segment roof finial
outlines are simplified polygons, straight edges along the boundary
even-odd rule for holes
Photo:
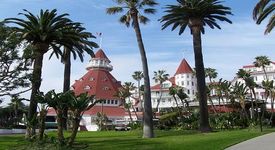
[[[98,32],[96,33],[97,35],[100,39],[99,47],[101,50],[102,46],[102,32]]]

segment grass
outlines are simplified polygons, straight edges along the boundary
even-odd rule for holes
[[[102,150],[110,149],[113,150],[141,150],[150,150],[154,149],[159,150],[182,150],[180,149],[189,150],[222,150],[227,147],[251,138],[265,134],[275,130],[266,130],[262,133],[257,130],[233,130],[231,131],[222,131],[203,134],[196,131],[156,131],[156,138],[150,139],[145,139],[141,138],[142,134],[141,131],[115,132],[116,131],[96,132],[79,132],[77,139],[77,145],[86,143],[89,146],[85,149]],[[13,149],[30,149],[30,143],[24,141],[23,135],[15,135],[11,136],[0,136],[0,150]],[[54,135],[56,133],[50,133],[50,136]],[[49,149],[48,147],[43,149]]]

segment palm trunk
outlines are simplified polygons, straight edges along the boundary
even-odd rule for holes
[[[64,143],[64,137],[62,123],[62,115],[63,111],[58,109],[57,112],[57,126],[58,130],[57,128],[58,140],[61,145],[65,144]]]
[[[135,115],[137,119],[138,121],[139,119],[137,113],[134,106],[132,105],[131,104],[134,114],[135,112]]]
[[[47,113],[47,110],[41,110],[40,113],[40,121],[39,136],[39,140],[43,140],[45,128],[45,121]]]
[[[130,119],[131,123],[133,123],[133,119],[130,111],[130,107],[127,107],[128,114]]]
[[[39,91],[41,84],[41,80],[43,61],[43,57],[44,53],[42,52],[35,52],[34,55],[35,56],[34,61],[33,71],[32,78],[31,82],[32,82],[31,94],[29,107],[27,121],[28,119],[28,122],[26,134],[26,138],[29,139],[33,136],[35,135],[35,126],[34,121],[37,114],[37,102],[35,98]]]
[[[69,139],[68,144],[70,147],[72,146],[75,140],[76,136],[77,135],[80,122],[80,118],[81,118],[79,114],[75,116],[77,117],[75,119],[74,117],[73,126],[72,133]]]
[[[209,119],[208,110],[206,93],[205,74],[204,68],[202,51],[201,38],[201,26],[199,25],[195,25],[197,26],[192,26],[193,42],[194,52],[195,56],[195,60],[196,74],[197,82],[198,88],[197,86],[198,92],[200,112],[200,131],[203,132],[207,132],[211,131],[211,129],[209,123]],[[196,22],[196,21],[197,20],[193,21]]]
[[[213,102],[211,98],[209,96],[209,100],[213,109],[215,115],[216,113],[217,115],[217,112],[216,107],[215,107]]]
[[[258,110],[258,105],[256,95],[255,89],[253,88],[252,87],[252,91],[254,99],[255,99],[256,111],[257,118],[260,118]]]
[[[143,111],[143,103],[141,99],[140,85],[140,80],[138,80],[138,97],[141,104],[141,111]]]
[[[274,99],[272,95],[273,95],[271,92],[271,112],[272,110],[271,115],[269,121],[270,122],[272,127],[273,127],[273,121],[272,123],[274,112]]]
[[[159,112],[159,106],[162,96],[162,83],[160,83],[160,96],[157,102],[156,111]],[[156,117],[156,116],[155,115],[155,117]]]
[[[71,65],[70,52],[68,48],[64,48],[64,56],[65,54],[64,59],[65,57],[64,65],[65,63],[64,68],[64,76],[63,87],[63,91],[64,93],[70,90],[70,81],[71,69]],[[67,122],[68,114],[68,109],[66,106],[63,111],[64,118],[63,116],[62,121],[62,125],[65,130],[67,129],[67,125],[68,121]]]
[[[133,19],[134,27],[134,28],[136,35],[138,45],[140,52],[142,63],[143,70],[144,76],[144,115],[143,138],[152,138],[154,137],[153,126],[152,106],[151,101],[151,96],[150,83],[149,72],[146,55],[145,50],[142,39],[141,33],[137,16],[137,10],[134,10],[131,15]]]
[[[251,111],[252,111],[251,115],[251,119],[254,120],[254,109],[253,96],[254,98],[253,94],[252,89],[250,89],[251,97]]]
[[[177,99],[176,99],[175,95],[172,95],[176,103],[177,108],[179,113],[180,113],[180,110]],[[183,104],[182,102],[183,106],[185,105]]]

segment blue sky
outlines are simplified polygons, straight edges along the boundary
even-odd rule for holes
[[[128,81],[133,81],[131,76],[134,71],[141,70],[141,65],[139,52],[134,32],[132,28],[127,28],[118,22],[119,15],[110,16],[105,13],[106,8],[114,5],[113,0],[18,0],[0,0],[0,20],[9,17],[21,17],[16,14],[22,12],[22,9],[26,9],[36,14],[42,9],[57,9],[59,13],[69,13],[72,20],[82,22],[89,32],[95,33],[98,32],[103,32],[103,38],[102,47],[112,62],[114,69],[112,73],[117,79],[123,82]],[[225,0],[224,5],[231,7],[233,15],[228,17],[233,21],[233,24],[220,23],[222,30],[213,30],[207,29],[206,34],[202,37],[204,61],[205,67],[211,67],[217,69],[219,78],[223,78],[231,81],[238,69],[245,65],[253,63],[255,57],[259,55],[267,55],[271,60],[275,61],[274,48],[274,32],[268,35],[263,35],[266,23],[265,21],[262,25],[256,25],[253,21],[251,16],[253,8],[258,0]],[[194,67],[194,59],[192,45],[192,37],[189,30],[180,36],[178,35],[178,31],[171,32],[169,27],[162,32],[161,25],[157,20],[163,15],[163,7],[169,3],[175,3],[175,0],[157,0],[161,5],[157,7],[158,11],[156,15],[147,16],[151,19],[151,22],[145,26],[141,26],[145,46],[147,53],[150,74],[152,79],[152,72],[161,69],[167,70],[170,75],[173,76],[180,62],[183,58],[187,59],[191,66]],[[61,92],[63,79],[63,66],[59,60],[53,59],[49,60],[45,58],[42,77],[43,79],[41,89],[43,91],[54,89]],[[85,67],[90,59],[87,54],[83,63],[78,60],[74,61],[72,67],[72,83],[86,73]],[[94,41],[99,42],[99,38]],[[28,97],[29,93],[24,95]]]

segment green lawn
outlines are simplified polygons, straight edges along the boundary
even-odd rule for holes
[[[87,149],[100,150],[119,150],[123,149],[127,150],[147,150],[151,149],[162,150],[160,149],[171,150],[175,149],[182,150],[222,150],[227,147],[248,139],[267,133],[273,130],[269,130],[262,133],[255,130],[251,131],[247,130],[235,130],[231,131],[225,131],[215,132],[204,134],[200,133],[196,131],[156,131],[156,138],[150,139],[141,139],[141,131],[121,131],[117,132],[113,131],[105,132],[79,132],[77,140],[78,144],[85,143],[89,145]],[[0,149],[19,149],[25,146],[21,145],[29,145],[29,143],[25,142],[22,135],[18,135],[14,136],[0,136]]]

